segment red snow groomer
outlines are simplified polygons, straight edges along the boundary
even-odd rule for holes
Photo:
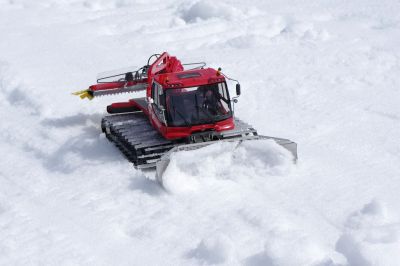
[[[241,91],[240,85],[236,80],[236,97],[231,98],[229,92],[226,79],[230,79],[221,73],[221,69],[205,68],[205,63],[197,63],[183,64],[175,57],[165,53],[152,55],[145,66],[137,70],[99,78],[96,85],[92,85],[88,89],[73,93],[83,98],[91,99],[98,96],[129,92],[146,91],[146,97],[131,99],[126,102],[113,103],[107,107],[107,112],[111,114],[102,119],[101,126],[104,133],[137,168],[143,168],[156,167],[158,179],[160,178],[168,165],[170,154],[177,151],[196,149],[220,141],[238,141],[264,139],[272,139],[287,149],[293,154],[294,160],[297,160],[297,144],[289,140],[258,135],[256,130],[251,126],[235,117],[233,108]],[[184,65],[197,65],[197,67],[189,69],[184,69]]]

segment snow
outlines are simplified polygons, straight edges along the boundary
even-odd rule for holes
[[[221,18],[229,20],[244,18],[242,12],[237,8],[230,6],[228,3],[218,2],[207,0],[201,0],[196,2],[195,2],[188,7],[186,2],[182,3],[179,9],[181,10],[180,14],[182,19],[186,22],[190,23],[201,22],[201,20],[208,20],[214,18]]]
[[[0,0],[0,149],[3,155],[0,161],[0,265],[358,265],[400,265],[400,142],[399,88],[400,80],[400,3],[394,0],[317,1],[198,1],[92,0],[54,1]],[[238,116],[258,129],[260,134],[288,138],[298,143],[299,161],[293,166],[290,156],[276,144],[269,142],[222,143],[199,150],[175,155],[167,171],[163,189],[155,180],[154,173],[135,170],[102,135],[99,124],[108,103],[126,99],[131,95],[104,97],[89,102],[80,100],[70,92],[84,89],[95,82],[97,73],[145,63],[150,54],[167,51],[186,62],[207,61],[211,67],[221,67],[224,73],[241,81],[242,92],[235,110]]]
[[[188,151],[182,151],[171,155],[170,162],[162,178],[163,186],[167,191],[173,193],[192,192],[202,189],[207,189],[214,186],[221,187],[228,185],[232,182],[240,182],[240,180],[252,180],[256,178],[260,179],[264,182],[266,177],[276,177],[288,175],[293,165],[293,156],[289,151],[275,143],[273,140],[258,140],[256,141],[233,142],[217,143],[200,149]]]
[[[375,264],[390,265],[396,262],[400,261],[400,254],[399,231],[400,225],[396,219],[391,218],[384,204],[374,199],[360,210],[350,215],[345,225],[345,229],[342,235],[336,243],[336,250],[341,253],[346,257],[348,262],[352,265],[373,265]],[[387,256],[382,257],[382,253]]]

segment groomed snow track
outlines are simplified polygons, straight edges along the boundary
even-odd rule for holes
[[[105,116],[102,120],[101,126],[103,131],[108,139],[114,143],[126,157],[137,168],[147,168],[156,167],[161,169],[162,173],[167,166],[169,161],[169,157],[172,152],[195,149],[203,147],[217,141],[236,141],[247,140],[272,139],[290,151],[293,155],[294,160],[297,160],[297,145],[292,141],[285,139],[263,136],[258,135],[256,130],[253,127],[237,118],[235,118],[235,127],[234,129],[221,132],[207,131],[193,134],[189,139],[174,141],[166,140],[153,128],[148,119],[141,111],[129,113],[119,114]]]

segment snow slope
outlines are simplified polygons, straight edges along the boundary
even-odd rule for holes
[[[51,1],[0,0],[0,149],[3,155],[0,161],[0,265],[377,265],[400,265],[400,260],[400,58],[400,4],[397,0],[311,1],[250,1],[94,0]],[[100,133],[99,123],[108,102],[129,98],[129,94],[83,102],[69,94],[95,82],[96,73],[132,65],[142,65],[150,54],[167,51],[186,62],[207,61],[211,67],[221,67],[226,74],[242,81],[242,93],[235,111],[240,118],[254,125],[261,134],[293,139],[299,146],[299,163],[294,167],[286,153],[272,143],[248,144],[235,150],[227,144],[208,147],[203,150],[176,157],[167,173],[166,191],[158,185],[152,172],[146,173],[135,170]]]

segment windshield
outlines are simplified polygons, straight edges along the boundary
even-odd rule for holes
[[[232,115],[228,91],[225,83],[218,83],[201,86],[166,90],[166,109],[168,124],[172,126],[189,126],[193,125],[214,123],[228,118],[232,116]]]

